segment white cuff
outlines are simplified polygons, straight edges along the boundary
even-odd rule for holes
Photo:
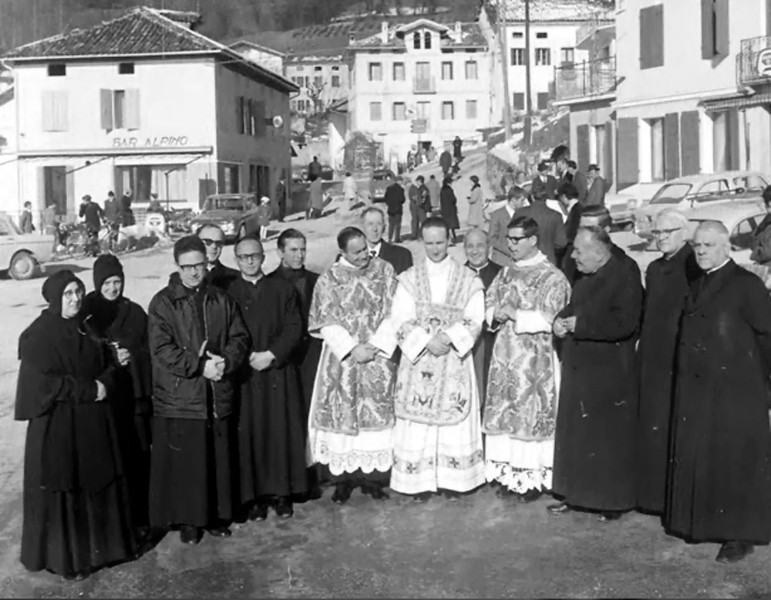
[[[368,341],[369,344],[379,349],[386,358],[390,358],[393,354],[396,348],[397,343],[395,334],[394,334],[390,319],[385,318],[381,323],[377,330]]]
[[[467,328],[461,323],[456,323],[445,331],[452,343],[458,355],[462,357],[466,355],[474,347],[475,339],[471,334]]]
[[[404,340],[400,345],[404,354],[412,363],[416,362],[420,355],[425,349],[432,337],[427,331],[419,327],[415,327],[405,338]]]
[[[358,344],[346,330],[342,326],[336,325],[329,325],[321,328],[320,333],[324,342],[328,345],[335,356],[341,361],[352,352],[352,351]]]
[[[528,310],[516,310],[515,333],[520,334],[546,333],[551,332],[552,327],[545,317],[540,311]]]

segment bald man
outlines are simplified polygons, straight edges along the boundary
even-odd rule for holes
[[[598,227],[579,228],[574,242],[573,257],[582,276],[575,282],[570,302],[554,322],[554,333],[562,342],[562,375],[556,424],[553,481],[553,493],[564,498],[564,502],[547,507],[553,514],[562,514],[574,508],[594,511],[602,521],[614,520],[635,506],[635,418],[637,414],[638,394],[635,348],[642,309],[643,291],[639,273],[631,269],[613,252],[610,237],[605,229]]]
[[[693,243],[696,261],[703,274],[691,287],[682,318],[677,366],[677,382],[672,424],[667,503],[663,521],[669,531],[695,542],[723,542],[716,558],[718,562],[737,562],[752,552],[754,544],[767,544],[771,539],[771,432],[769,428],[768,337],[771,332],[771,301],[761,279],[731,261],[729,231],[719,222],[703,222],[695,231]]]
[[[487,234],[483,229],[476,228],[469,231],[464,237],[464,249],[467,260],[465,264],[479,276],[486,292],[502,266],[489,259],[490,249],[490,242]],[[492,350],[495,339],[495,333],[490,331],[487,322],[484,322],[482,332],[474,347],[474,363],[480,394],[481,406],[483,410]]]

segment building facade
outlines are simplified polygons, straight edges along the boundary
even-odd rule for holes
[[[307,55],[295,54],[288,56],[285,62],[284,76],[299,87],[299,93],[291,98],[291,109],[298,114],[308,115],[327,111],[332,105],[347,98],[349,87],[349,72],[343,61],[343,54],[342,49],[334,52],[321,52]]]
[[[4,60],[13,68],[16,121],[16,160],[0,166],[0,178],[15,177],[18,191],[13,195],[0,188],[0,207],[15,215],[25,199],[33,202],[34,214],[53,203],[61,217],[75,219],[82,195],[88,194],[101,203],[109,191],[130,193],[138,209],[147,204],[153,193],[169,207],[199,209],[206,195],[218,192],[257,192],[269,195],[280,174],[290,170],[289,121],[289,93],[297,90],[291,82],[190,29],[196,18],[189,14],[138,8],[119,18],[87,30],[78,30],[17,48]],[[285,125],[279,129],[271,125],[274,116],[281,116]]]
[[[439,151],[457,135],[466,140],[482,139],[480,129],[488,128],[494,119],[491,107],[491,59],[487,43],[477,23],[456,23],[452,26],[440,24],[427,19],[420,19],[390,28],[384,21],[380,33],[362,39],[353,39],[348,48],[348,62],[350,69],[350,82],[348,106],[349,130],[363,132],[382,142],[386,163],[404,162],[407,154],[421,146],[427,149],[432,146]]]

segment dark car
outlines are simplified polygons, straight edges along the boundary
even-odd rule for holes
[[[370,183],[370,195],[373,202],[379,202],[384,201],[386,188],[395,181],[396,175],[389,169],[381,168],[373,171]]]
[[[255,193],[231,193],[229,194],[217,194],[206,197],[202,212],[191,220],[191,226],[194,231],[203,224],[215,224],[222,228],[227,241],[231,241],[245,234],[259,229],[257,222],[257,211],[258,201]]]

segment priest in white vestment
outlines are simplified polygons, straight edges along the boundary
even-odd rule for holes
[[[475,274],[448,255],[449,231],[443,219],[431,216],[423,223],[421,230],[426,256],[400,276],[391,311],[391,324],[402,352],[398,373],[395,404],[394,459],[390,486],[393,491],[414,496],[419,500],[424,501],[434,492],[441,491],[452,500],[485,482],[480,414],[480,397],[475,374],[472,350],[484,320],[484,293],[482,283]]]
[[[308,446],[311,464],[318,463],[328,466],[335,489],[333,501],[339,504],[347,502],[353,489],[358,486],[375,499],[381,500],[388,497],[383,488],[387,485],[393,460],[394,394],[396,363],[391,359],[397,344],[389,326],[388,317],[397,283],[395,272],[390,264],[383,260],[370,257],[363,231],[353,227],[345,227],[338,236],[338,244],[341,254],[337,262],[319,278],[314,289],[308,324],[310,334],[324,340],[311,401]]]
[[[566,277],[538,249],[538,224],[531,217],[517,217],[508,225],[507,240],[513,262],[498,273],[487,291],[486,304],[486,318],[491,330],[498,332],[493,347],[483,419],[483,430],[485,434],[485,459],[487,480],[501,484],[496,495],[503,497],[514,494],[520,502],[532,501],[551,488],[554,453],[554,439],[559,388],[559,365],[554,348],[552,325],[556,316],[570,301],[570,285]]]

